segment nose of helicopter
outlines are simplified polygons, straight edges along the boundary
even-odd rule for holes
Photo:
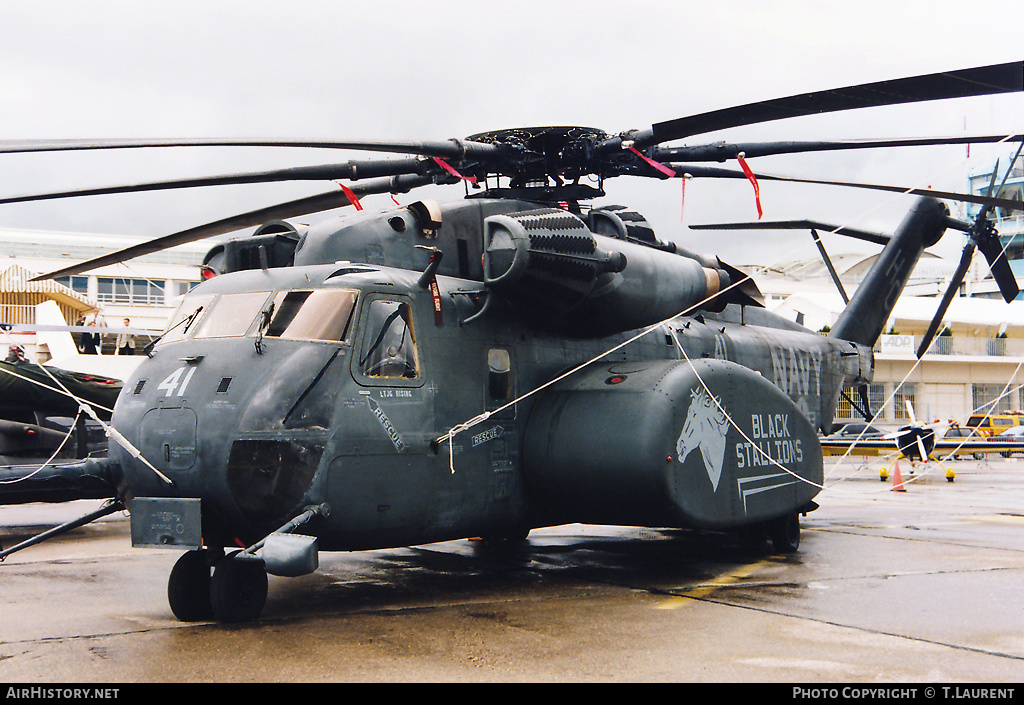
[[[115,409],[115,425],[125,429],[125,435],[139,450],[138,456],[120,447],[111,449],[121,466],[130,496],[198,497],[232,525],[273,530],[308,503],[310,490],[330,433],[334,396],[343,366],[331,364],[340,357],[336,348],[287,343],[254,356],[251,340],[203,342],[201,353],[186,359],[168,355],[147,361],[127,387]],[[250,361],[241,367],[238,360]]]
[[[232,504],[247,522],[260,526],[276,527],[293,516],[295,508],[302,505],[310,489],[324,449],[323,441],[303,439],[242,439],[232,443],[226,468],[225,481]]]

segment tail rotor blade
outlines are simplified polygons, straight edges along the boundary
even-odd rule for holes
[[[942,298],[939,306],[917,351],[917,357],[919,360],[928,349],[951,302],[963,281],[970,266],[975,248],[974,243],[969,241],[964,249],[959,263]]]
[[[970,234],[988,263],[990,271],[1004,299],[1008,303],[1016,298],[1020,290],[1009,264],[995,227],[987,218],[992,206],[987,204],[980,210]],[[987,191],[986,196],[991,197],[1000,192],[1005,184],[1024,146],[1024,141],[1018,148],[998,188],[994,187],[1000,163],[997,159]]]
[[[1008,303],[1014,300],[1020,292],[1016,279],[1012,271],[1003,248],[997,236],[993,234],[980,240],[978,247],[988,262],[990,271],[999,288],[1000,292],[1004,299]]]

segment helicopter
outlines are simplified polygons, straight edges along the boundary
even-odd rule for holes
[[[321,147],[402,154],[397,158],[2,198],[1,203],[225,184],[307,179],[335,180],[339,189],[215,221],[41,276],[64,276],[179,244],[256,226],[254,234],[214,245],[204,262],[205,281],[189,292],[118,396],[108,428],[111,438],[106,459],[83,461],[83,468],[107,473],[111,500],[73,525],[127,508],[134,546],[182,549],[168,579],[169,606],[177,619],[237,622],[259,618],[268,596],[268,575],[299,576],[316,571],[320,552],[382,549],[473,537],[499,544],[524,540],[534,528],[574,522],[735,532],[748,546],[770,542],[779,553],[800,550],[800,516],[814,510],[824,476],[819,430],[829,429],[844,385],[862,388],[872,380],[873,345],[920,256],[950,228],[964,231],[984,254],[1005,295],[1019,291],[983,214],[973,224],[952,218],[940,197],[1020,209],[1019,201],[864,183],[858,187],[916,192],[918,199],[892,236],[842,230],[885,247],[827,336],[768,312],[756,284],[736,266],[658,238],[644,216],[624,206],[590,206],[608,177],[782,179],[752,172],[745,158],[799,152],[1006,139],[1002,136],[847,142],[791,142],[662,146],[695,135],[800,115],[1024,90],[1024,61],[809,93],[699,114],[615,134],[594,128],[567,126],[505,129],[439,142],[201,139],[0,141],[0,153],[215,145]],[[425,200],[373,212],[361,206],[361,197],[463,182],[484,187],[450,203]],[[288,219],[345,206],[356,211],[300,228]],[[703,166],[701,162],[738,160],[740,170]],[[0,551],[0,559],[27,545]]]

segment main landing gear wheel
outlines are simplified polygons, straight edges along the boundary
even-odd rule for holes
[[[239,558],[237,553],[225,557],[217,565],[214,571],[210,587],[210,597],[214,613],[217,619],[226,622],[240,622],[254,619],[259,616],[265,604],[268,591],[268,580],[266,571],[262,561],[257,559]]]
[[[211,601],[210,589],[211,583],[211,570],[207,552],[203,550],[192,550],[181,555],[172,569],[168,583],[168,600],[173,614],[180,620],[185,622],[210,620],[215,616]]]
[[[760,524],[756,524],[743,527],[738,531],[739,544],[742,551],[749,554],[760,555],[764,553],[767,536],[764,525]]]
[[[800,541],[800,530],[799,515],[794,512],[768,523],[768,531],[774,550],[779,553],[793,553],[799,549]]]

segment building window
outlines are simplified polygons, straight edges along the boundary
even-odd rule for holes
[[[897,388],[893,398],[894,418],[899,421],[910,421],[911,417],[907,406],[908,402],[913,408],[915,404],[916,388],[916,384],[912,383],[906,383]],[[916,415],[916,407],[913,415]]]
[[[97,282],[97,293],[99,302],[122,304],[149,305],[164,305],[164,292],[162,284],[151,280],[143,279],[131,279],[104,277],[98,277]]]
[[[201,282],[196,281],[177,281],[173,283],[174,290],[173,288],[174,295],[179,297],[185,295]]]
[[[63,285],[84,296],[88,296],[88,277],[80,276],[67,276],[65,277],[60,277],[55,279],[56,282]]]
[[[975,412],[994,413],[1005,413],[1011,411],[1011,394],[999,398],[1005,389],[1001,384],[972,384],[972,404]]]
[[[835,422],[856,421],[862,421],[863,417],[856,407],[862,407],[862,401],[857,387],[847,385],[842,388],[845,395],[841,395],[836,407]],[[883,421],[889,413],[887,408],[882,411],[882,405],[885,401],[884,386],[880,384],[870,384],[868,388],[869,412],[878,421]],[[856,405],[852,404],[849,400],[853,401]]]

